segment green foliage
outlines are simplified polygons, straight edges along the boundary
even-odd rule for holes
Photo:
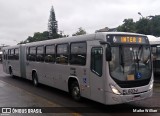
[[[125,22],[121,25],[117,27],[117,31],[128,32],[135,32],[137,33],[149,35],[160,36],[160,15],[155,15],[157,16],[152,16],[140,18],[138,21],[134,22],[133,19],[126,19],[122,22]]]
[[[23,44],[33,42],[46,40],[50,39],[54,39],[62,37],[68,37],[68,35],[62,34],[63,33],[58,34],[58,25],[56,19],[54,10],[52,5],[52,7],[51,8],[49,21],[48,22],[48,31],[45,31],[41,33],[39,32],[35,32],[33,36],[34,37],[28,36],[28,37],[25,41],[21,41],[20,43],[17,44]]]
[[[54,10],[53,5],[51,8],[50,15],[48,23],[48,27],[49,37],[52,38],[58,38],[59,36],[57,32],[58,32],[58,25],[56,19]]]
[[[141,18],[140,20],[136,22],[136,32],[139,33],[143,34],[150,35],[151,32],[150,27],[150,20],[146,18]]]
[[[71,35],[74,36],[86,34],[86,31],[81,27],[77,29],[79,30],[73,34]]]
[[[37,41],[41,41],[49,39],[48,34],[49,36],[49,32],[47,31],[42,32],[44,33],[36,32],[34,33],[33,37],[29,36],[28,37],[25,41],[22,41],[18,44],[23,44]]]
[[[42,32],[44,33],[36,32],[34,33],[33,37],[29,36],[28,37],[25,41],[21,41],[19,44],[23,44],[32,42],[41,41],[52,39],[55,38],[53,39],[63,37],[68,37],[68,35],[56,34],[55,33],[52,37],[54,38],[50,38],[49,36],[49,32],[47,31]]]
[[[159,36],[160,36],[160,15],[156,15],[158,16],[153,17],[150,24],[151,26],[151,31],[152,35]]]
[[[123,23],[124,21],[124,24],[120,25],[117,29],[118,31],[127,32],[135,32],[135,22],[133,22],[133,19],[124,19]]]

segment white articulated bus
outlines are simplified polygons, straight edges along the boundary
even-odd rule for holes
[[[88,35],[75,36],[66,38],[62,38],[37,42],[30,43],[13,47],[8,47],[4,48],[3,53],[3,61],[4,71],[13,75],[19,76],[33,81],[34,85],[38,85],[38,83],[44,84],[69,92],[76,101],[83,97],[105,104],[118,104],[132,101],[139,100],[150,97],[152,94],[153,80],[153,76],[151,58],[151,51],[149,43],[147,36],[139,34],[119,32],[101,32],[97,33]],[[10,56],[16,56],[13,58]]]

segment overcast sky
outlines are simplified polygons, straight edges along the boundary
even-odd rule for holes
[[[58,22],[58,29],[64,31],[65,34],[71,35],[78,30],[79,26],[83,28],[89,33],[93,33],[97,30],[106,27],[114,28],[122,24],[125,18],[133,18],[135,22],[141,17],[138,14],[139,11],[145,17],[151,15],[159,15],[160,9],[160,0],[0,0],[0,44],[14,45],[23,40],[26,40],[28,36],[33,36],[34,32],[42,32],[47,30],[47,26],[51,7],[53,5],[55,11],[56,19]]]

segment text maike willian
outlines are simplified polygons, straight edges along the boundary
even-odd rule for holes
[[[133,109],[133,112],[138,113],[148,113],[146,112],[151,113],[157,113],[158,111],[158,109],[150,109],[144,108],[146,109]]]

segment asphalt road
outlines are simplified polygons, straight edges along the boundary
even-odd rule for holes
[[[52,103],[58,104],[60,106],[68,109],[74,112],[75,112],[79,111],[80,108],[81,110],[82,111],[74,115],[101,115],[118,116],[122,115],[125,116],[132,115],[130,116],[137,115],[156,116],[160,115],[157,113],[131,113],[133,109],[138,109],[136,110],[143,109],[146,107],[155,108],[155,107],[160,108],[160,86],[157,82],[154,87],[154,92],[152,97],[141,101],[138,101],[125,104],[115,105],[110,106],[101,104],[87,99],[82,99],[82,101],[81,102],[77,102],[71,99],[71,98],[68,93],[65,92],[54,88],[43,85],[41,85],[38,87],[34,87],[32,84],[32,82],[18,77],[14,78],[11,77],[3,72],[2,66],[0,63],[0,80],[13,86],[17,88],[19,88],[32,94],[36,96],[38,96]],[[17,108],[23,106],[23,104],[18,104]],[[122,112],[124,113],[119,113]]]

